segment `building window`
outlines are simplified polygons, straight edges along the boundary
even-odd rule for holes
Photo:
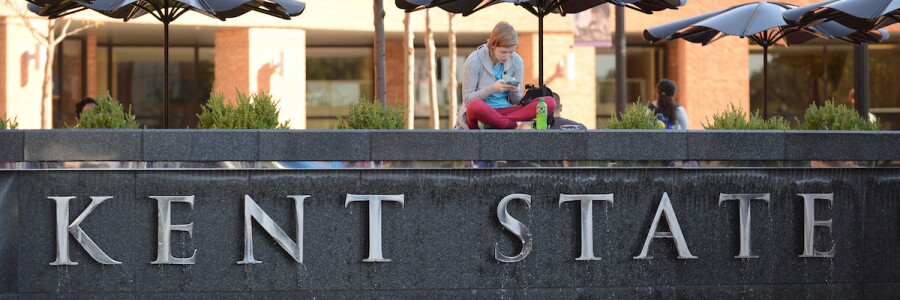
[[[655,99],[655,83],[663,77],[663,69],[665,53],[665,47],[647,46],[629,46],[626,50],[626,64],[627,70],[626,77],[626,101],[629,106],[639,101],[641,105],[646,105]],[[596,86],[597,104],[596,108],[597,126],[601,127],[609,122],[609,119],[616,113],[616,89],[615,85],[616,69],[616,60],[613,48],[597,48],[596,61]]]
[[[53,78],[54,85],[53,94],[53,128],[63,128],[68,125],[73,127],[76,122],[75,113],[75,104],[79,102],[84,96],[92,96],[84,94],[84,41],[80,39],[68,39],[63,41],[57,49],[53,67],[54,71]]]
[[[111,55],[112,67],[108,69],[112,74],[106,77],[108,87],[112,88],[111,94],[127,108],[130,105],[138,123],[149,128],[160,128],[164,126],[163,84],[164,78],[164,47],[145,47],[113,46]],[[213,47],[169,47],[169,128],[187,128],[196,127],[197,121],[196,115],[200,112],[202,106],[208,99],[214,78],[214,62]],[[97,48],[109,51],[106,47]],[[102,94],[105,90],[99,90]]]
[[[307,48],[307,93],[307,129],[324,129],[335,128],[338,116],[347,114],[350,104],[364,98],[371,101],[373,97],[373,63],[372,50],[368,48],[352,48]]]
[[[849,92],[853,85],[853,47],[845,44],[822,44],[818,45],[796,45],[789,47],[773,47],[769,49],[768,100],[768,115],[779,115],[790,121],[796,117],[801,120],[808,106],[813,103],[820,105],[829,100],[850,106]],[[900,77],[900,45],[895,44],[869,45],[870,111],[879,118],[883,129],[900,129],[900,85],[896,85],[896,78]],[[751,109],[755,111],[763,109],[763,59],[762,48],[752,46],[750,56],[750,93]]]

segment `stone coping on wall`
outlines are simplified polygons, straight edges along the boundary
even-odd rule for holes
[[[491,160],[760,160],[787,161],[820,160],[900,160],[900,131],[869,132],[845,131],[670,131],[644,130],[530,131],[483,130],[479,131],[431,130],[163,130],[156,129],[132,130],[69,130],[0,130],[0,162],[95,161],[347,161],[387,160],[406,161]]]

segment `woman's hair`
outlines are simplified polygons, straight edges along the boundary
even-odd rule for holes
[[[657,85],[657,94],[658,92],[657,102],[658,106],[656,111],[664,115],[672,122],[677,121],[677,115],[675,112],[677,106],[673,98],[676,92],[676,86],[673,81],[666,79],[662,79]]]
[[[93,98],[87,97],[78,102],[75,106],[76,108],[76,118],[80,118],[80,116],[83,112],[84,111],[84,107],[88,104],[92,104],[96,105],[97,103]]]
[[[504,21],[500,21],[494,28],[487,42],[488,47],[492,50],[499,47],[504,47],[517,46],[519,42],[517,34],[514,28],[508,23]]]

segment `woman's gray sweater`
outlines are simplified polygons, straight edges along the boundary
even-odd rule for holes
[[[456,128],[468,129],[465,119],[463,115],[469,102],[473,100],[482,100],[494,93],[491,86],[496,80],[493,73],[493,63],[489,54],[489,48],[486,44],[482,44],[472,53],[467,58],[464,65],[464,71],[462,83],[462,95],[463,99],[462,104],[459,108]],[[515,91],[509,91],[508,101],[512,104],[516,106],[522,97],[522,85],[524,70],[524,64],[522,59],[517,53],[513,52],[510,58],[503,65],[502,80],[509,80],[515,79],[521,82]]]

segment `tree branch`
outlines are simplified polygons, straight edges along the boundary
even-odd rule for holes
[[[67,32],[67,28],[69,27],[69,23],[71,23],[71,20],[67,20],[67,23],[59,37],[54,43],[54,45],[55,45],[60,42],[68,36],[78,34],[78,33],[91,28],[96,27],[100,24],[98,23],[94,23],[82,26]]]
[[[29,31],[35,40],[37,40],[41,45],[45,47],[49,47],[49,32],[44,35],[44,31],[37,28],[30,21],[29,13],[27,9],[23,9],[19,4],[19,1],[7,0],[3,0],[3,4],[8,7],[10,7],[15,11],[17,16],[22,20],[24,25]],[[48,22],[51,22],[49,30],[55,29],[54,26],[55,20],[48,20]]]

